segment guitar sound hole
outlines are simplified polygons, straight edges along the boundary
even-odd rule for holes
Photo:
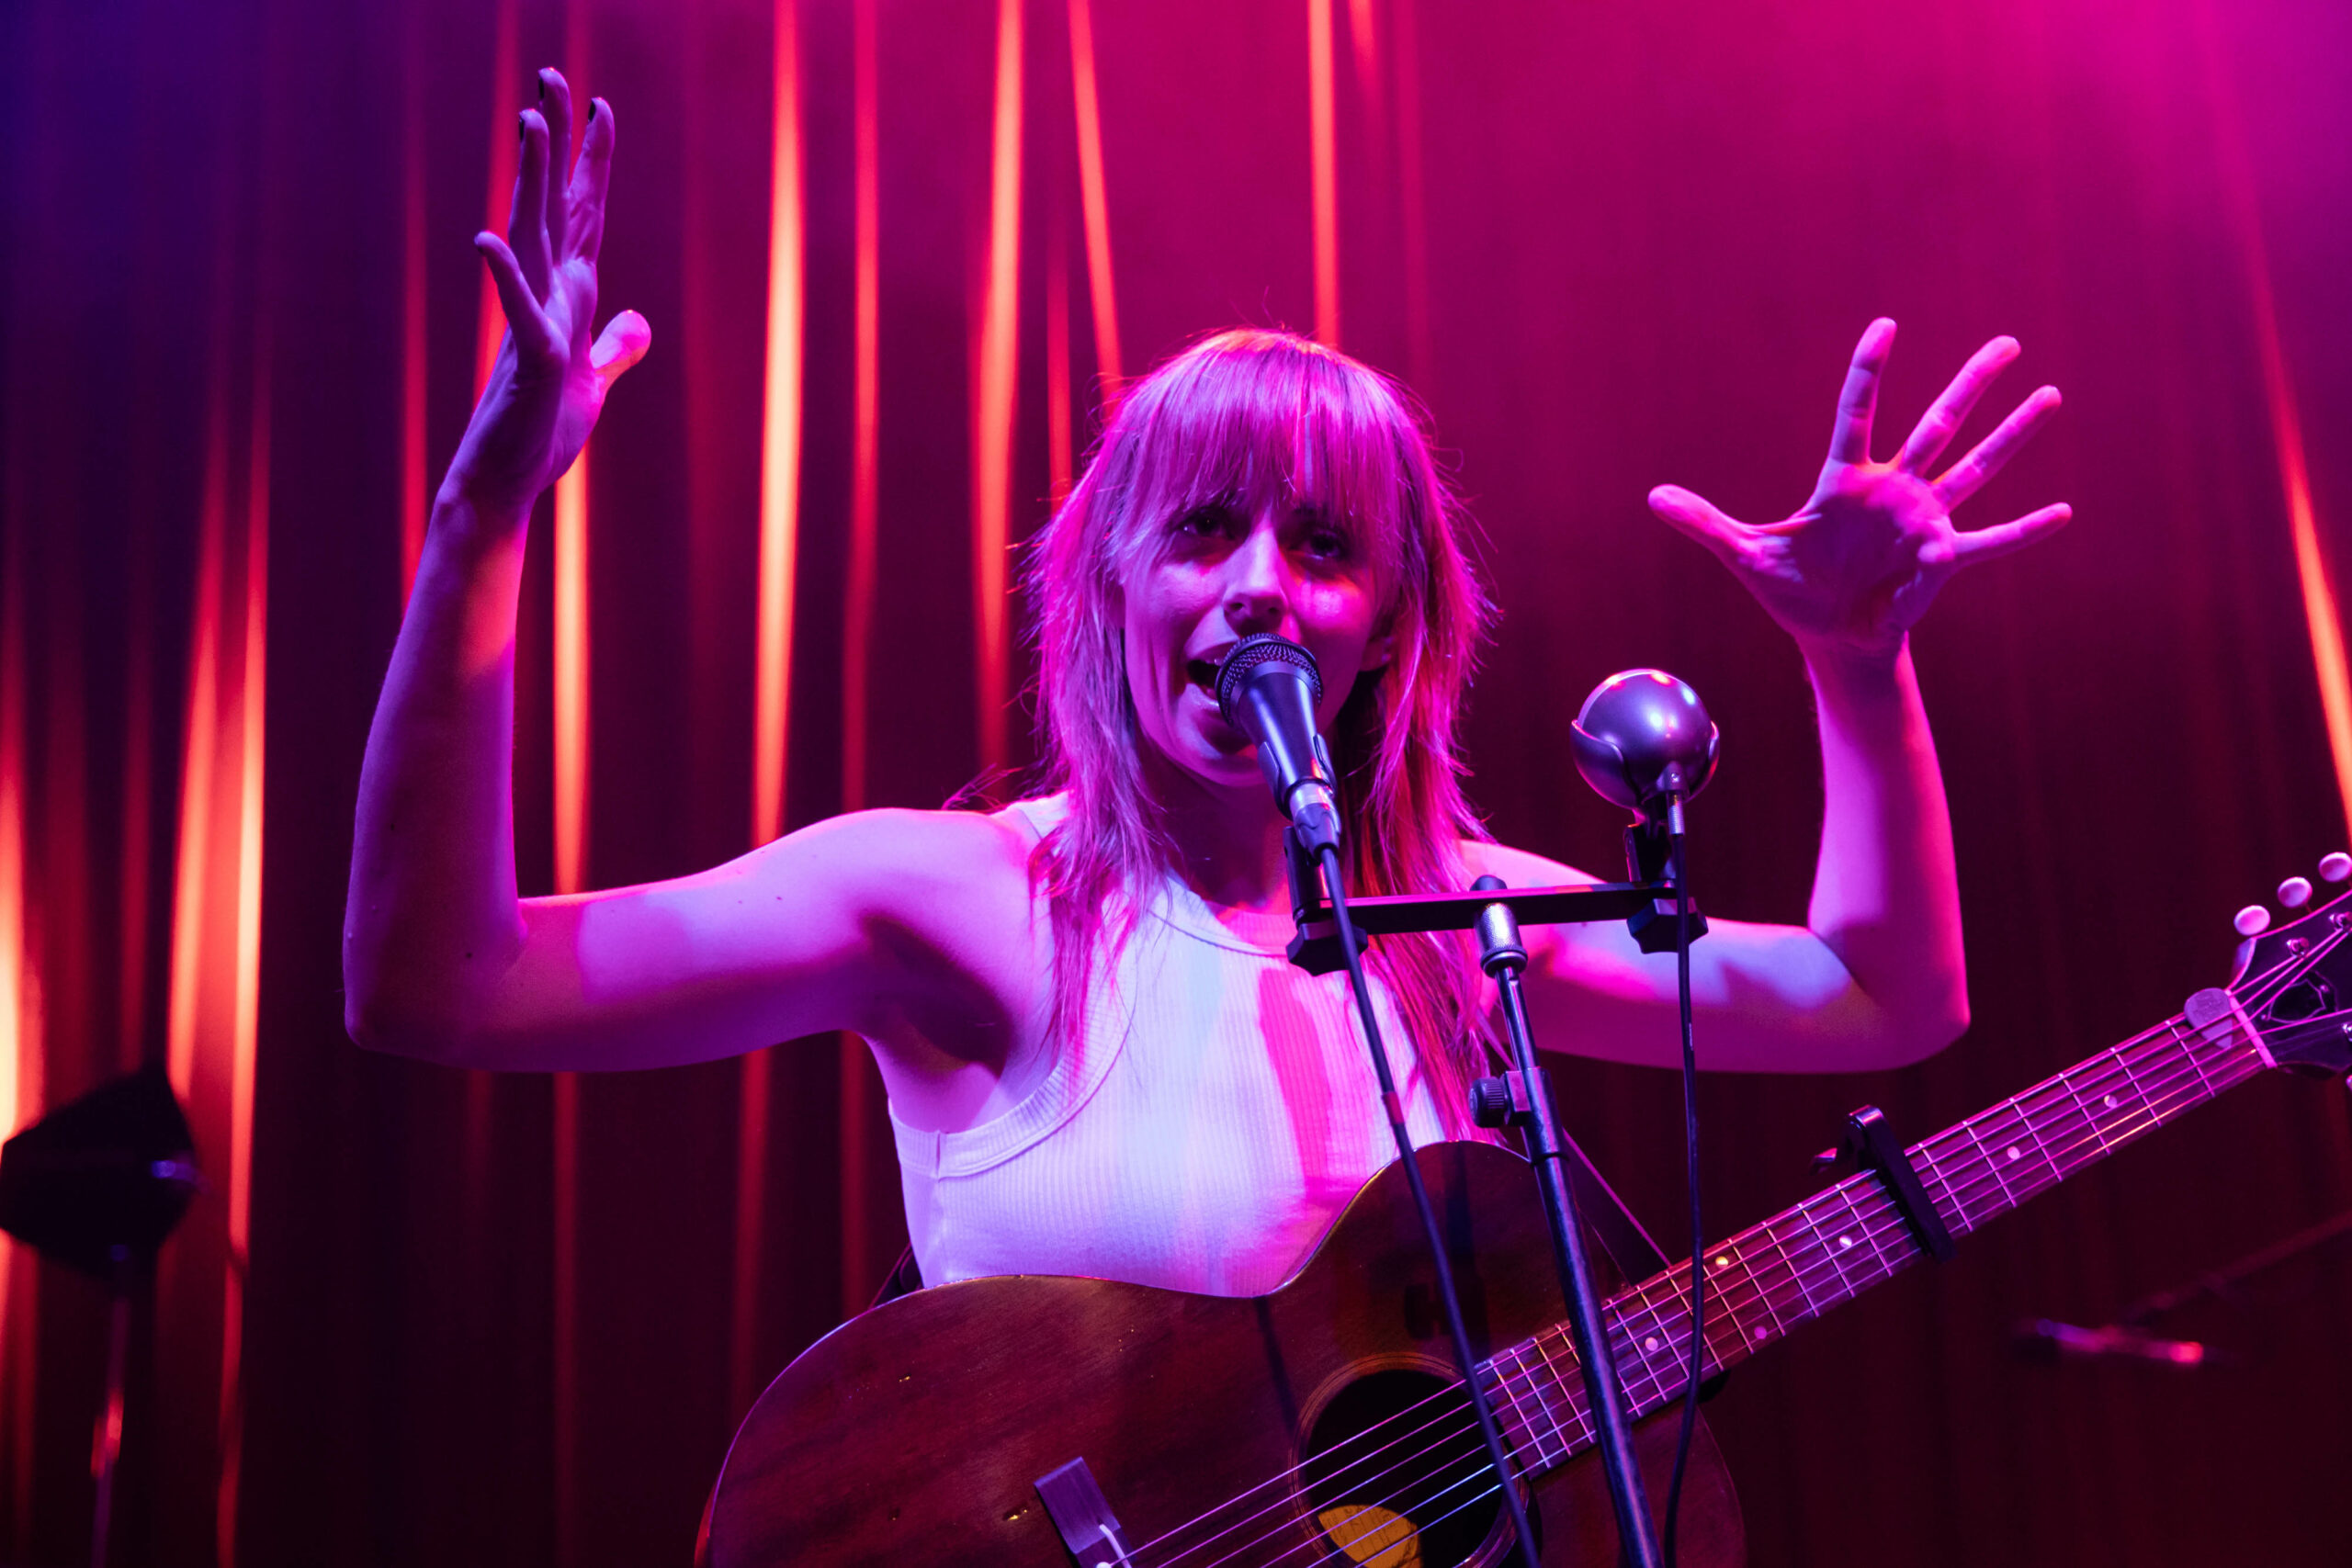
[[[1452,1568],[1471,1562],[1495,1529],[1502,1506],[1474,1415],[1461,1386],[1420,1371],[1392,1370],[1371,1374],[1347,1386],[1317,1417],[1309,1436],[1303,1478],[1310,1513],[1332,1551],[1327,1561],[1342,1568]]]

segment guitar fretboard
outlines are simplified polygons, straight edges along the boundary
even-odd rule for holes
[[[1957,1238],[2251,1077],[2266,1066],[2262,1053],[2234,1016],[2199,1029],[2177,1016],[1906,1150],[1943,1223]],[[1922,1257],[1917,1239],[1875,1173],[1856,1175],[1710,1248],[1705,1258],[1704,1377],[1730,1368],[1795,1327],[1909,1267]],[[1561,1324],[1486,1362],[1487,1387],[1524,1472],[1541,1472],[1580,1452],[1595,1441],[1569,1329]],[[1688,1261],[1621,1292],[1604,1305],[1615,1357],[1629,1404],[1638,1418],[1678,1401],[1686,1388],[1690,1325]]]

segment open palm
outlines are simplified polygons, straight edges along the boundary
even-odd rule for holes
[[[1652,491],[1648,501],[1657,515],[1705,545],[1730,568],[1780,625],[1808,648],[1892,655],[1942,587],[1962,566],[2017,550],[2066,523],[2073,513],[2064,503],[2048,505],[2006,524],[1962,533],[1952,525],[1951,512],[1989,480],[2061,404],[2055,387],[2040,387],[1964,457],[1935,477],[1929,474],[1984,392],[2020,352],[2014,338],[1996,337],[1975,354],[1927,411],[1892,462],[1872,462],[1869,449],[1878,389],[1894,337],[1894,321],[1873,321],[1860,341],[1840,395],[1829,454],[1811,498],[1790,518],[1760,525],[1738,522],[1690,491],[1668,484]]]

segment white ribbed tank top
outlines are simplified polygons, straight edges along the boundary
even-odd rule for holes
[[[1292,966],[1282,951],[1251,947],[1221,926],[1198,895],[1171,879],[1154,897],[1128,942],[1095,964],[1081,1035],[1059,1042],[1046,1077],[1019,1103],[988,1122],[955,1133],[920,1132],[892,1117],[911,1244],[926,1284],[1011,1273],[1093,1276],[1221,1296],[1265,1294],[1295,1271],[1351,1196],[1396,1155],[1344,973],[1314,977]],[[1435,1099],[1386,988],[1373,976],[1374,1001],[1416,1147],[1443,1137]],[[1058,795],[1006,808],[1041,835],[1059,820],[1066,804]]]

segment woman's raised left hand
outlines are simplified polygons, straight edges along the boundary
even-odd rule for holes
[[[2014,551],[2057,529],[2072,517],[2071,506],[2052,503],[1998,525],[1961,532],[1951,513],[1992,478],[2062,403],[2054,386],[2037,389],[1956,464],[1928,477],[1984,392],[2020,352],[2016,339],[1998,336],[1976,352],[1930,406],[1891,462],[1872,462],[1869,449],[1878,389],[1896,331],[1894,322],[1882,317],[1863,333],[1841,391],[1829,453],[1813,494],[1794,514],[1778,523],[1739,523],[1689,490],[1665,484],[1649,492],[1649,504],[1659,516],[1712,549],[1809,654],[1892,657],[1944,584],[1961,567]]]

